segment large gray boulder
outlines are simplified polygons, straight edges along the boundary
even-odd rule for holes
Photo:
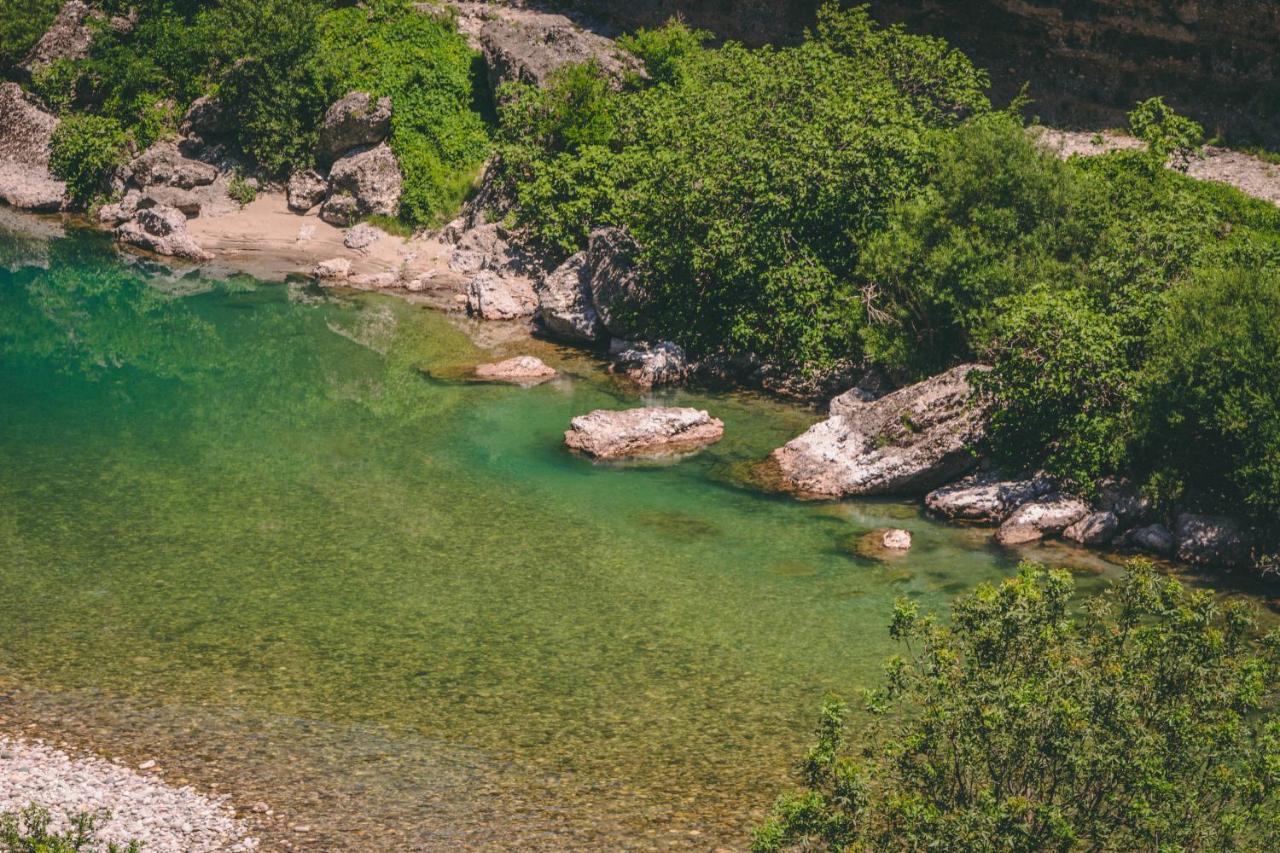
[[[1090,513],[1088,505],[1080,499],[1059,495],[1053,495],[1039,500],[1023,504],[1004,521],[997,533],[997,540],[1006,545],[1020,544],[1059,534]]]
[[[50,26],[23,60],[22,66],[26,71],[31,72],[61,59],[74,60],[83,59],[88,56],[93,40],[93,31],[89,24],[90,18],[102,18],[102,13],[92,9],[80,0],[70,0],[62,8]]]
[[[1002,480],[980,477],[973,477],[935,490],[926,495],[925,504],[929,510],[949,519],[995,524],[1000,523],[1019,507],[1026,503],[1048,495],[1054,488],[1053,482],[1044,476],[1018,480]]]
[[[588,257],[587,252],[579,252],[571,257],[555,270],[544,277],[536,288],[538,300],[536,318],[549,335],[566,340],[578,342],[595,342],[603,336],[604,328],[594,306],[590,290]]]
[[[589,283],[593,303],[602,324],[611,335],[620,338],[635,338],[637,330],[631,317],[644,306],[645,292],[636,263],[639,247],[627,231],[620,228],[601,228],[590,234],[588,251]]]
[[[1234,567],[1244,565],[1248,562],[1252,538],[1237,521],[1229,517],[1188,513],[1180,513],[1175,520],[1173,535],[1176,545],[1176,556],[1181,561],[1200,566]]]
[[[17,83],[0,83],[0,198],[13,207],[42,211],[56,211],[63,206],[66,190],[65,183],[54,178],[49,169],[50,141],[58,120],[27,97]]]
[[[544,88],[556,70],[568,64],[583,64],[594,60],[610,78],[619,83],[628,72],[643,73],[643,66],[634,57],[622,50],[610,39],[577,27],[564,16],[553,14],[523,14],[518,17],[495,17],[481,25],[478,40],[486,62],[490,84],[494,91],[503,83],[520,82]]]
[[[128,164],[128,171],[132,180],[138,187],[167,186],[188,189],[211,184],[218,178],[218,170],[212,165],[184,156],[175,142],[167,140],[158,141]]]
[[[723,422],[710,416],[706,411],[689,408],[670,408],[654,407],[619,411],[597,410],[572,420],[571,429],[565,432],[565,443],[568,447],[598,459],[615,459],[629,457],[652,457],[686,453],[720,440],[724,433]]]
[[[536,307],[536,296],[528,279],[518,278],[506,279],[491,270],[482,270],[473,277],[468,285],[467,300],[468,315],[486,320],[511,320],[532,316]]]
[[[508,276],[524,275],[529,267],[524,254],[509,242],[507,231],[496,223],[488,223],[464,230],[458,234],[450,258],[449,265],[452,270],[464,274],[474,274],[486,269]]]
[[[986,411],[967,379],[972,372],[989,370],[983,365],[965,364],[876,400],[846,404],[839,413],[819,423],[772,454],[782,488],[812,497],[838,497],[852,495],[921,493],[968,472],[978,460],[974,449],[985,436]]]
[[[385,139],[389,133],[392,110],[391,100],[387,97],[375,98],[367,92],[351,91],[329,107],[320,130],[318,152],[323,162],[331,162],[353,148],[375,145]]]
[[[384,143],[371,148],[357,148],[344,155],[333,164],[329,179],[329,195],[321,210],[320,217],[331,224],[342,226],[350,225],[359,216],[378,215],[395,216],[398,212],[403,180],[398,161],[389,147]]]
[[[116,230],[117,239],[121,242],[163,255],[198,261],[210,260],[213,256],[197,245],[187,230],[187,218],[180,210],[165,205],[138,209],[133,219],[122,224]]]
[[[286,186],[287,204],[289,208],[295,212],[304,213],[310,210],[323,201],[328,191],[328,180],[317,171],[310,169],[295,171],[290,177]]]

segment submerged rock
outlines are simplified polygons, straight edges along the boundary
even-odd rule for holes
[[[934,490],[925,496],[926,507],[931,511],[949,519],[998,524],[1024,504],[1049,494],[1053,488],[1053,482],[1042,476],[1023,480],[987,480],[972,478]]]
[[[352,91],[331,105],[326,112],[319,134],[318,152],[322,161],[331,162],[347,151],[357,147],[375,145],[386,138],[390,130],[392,103],[389,97],[375,98],[367,92]]]
[[[532,316],[536,307],[536,296],[530,283],[523,278],[505,279],[492,270],[484,270],[473,277],[468,285],[467,300],[467,314],[487,320],[509,320]]]
[[[921,492],[963,474],[978,461],[973,449],[985,435],[985,411],[966,378],[971,372],[990,369],[980,365],[966,364],[873,401],[846,404],[839,413],[819,423],[771,455],[783,488],[800,494],[820,497]]]
[[[604,329],[594,306],[590,290],[587,252],[578,252],[542,280],[536,288],[538,299],[536,318],[550,335],[567,340],[582,342],[594,342],[602,336]]]
[[[1089,513],[1089,506],[1077,498],[1055,495],[1047,498],[1023,504],[1004,521],[997,533],[997,540],[1006,545],[1020,544],[1059,534]]]
[[[1229,517],[1182,513],[1176,517],[1173,535],[1176,546],[1176,556],[1181,561],[1200,566],[1210,565],[1228,567],[1240,566],[1248,562],[1251,543],[1251,537],[1242,529],[1237,521]]]
[[[891,550],[905,551],[910,549],[912,545],[912,535],[909,531],[895,528],[884,531],[881,537],[881,541],[884,548]]]
[[[571,429],[565,432],[565,444],[570,448],[599,459],[658,456],[688,452],[718,441],[723,437],[723,422],[710,416],[704,409],[653,407],[619,411],[597,410],[572,420]]]
[[[17,83],[0,83],[0,198],[13,207],[41,211],[55,211],[62,208],[66,192],[65,183],[54,178],[49,169],[51,137],[58,122],[56,117],[42,109],[26,96]]]
[[[180,210],[166,205],[139,208],[133,218],[116,228],[117,239],[121,242],[164,255],[199,261],[209,260],[214,256],[200,247],[187,231],[187,218]]]
[[[524,385],[537,384],[556,377],[556,371],[536,357],[526,355],[514,357],[500,362],[480,365],[474,371],[476,378],[489,381],[501,381]]]

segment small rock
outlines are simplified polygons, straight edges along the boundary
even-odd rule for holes
[[[565,442],[568,447],[599,459],[611,459],[668,455],[692,451],[720,440],[724,432],[723,422],[710,416],[706,411],[689,408],[669,408],[653,407],[619,411],[597,410],[572,420],[571,429],[565,432]]]
[[[534,356],[518,356],[500,362],[480,365],[475,368],[474,374],[476,378],[488,381],[505,381],[523,385],[536,384],[550,379],[556,376],[556,371]]]
[[[885,531],[882,536],[882,543],[884,548],[892,550],[909,550],[912,545],[912,534],[908,531],[896,528]]]
[[[313,277],[324,280],[345,280],[350,276],[351,264],[350,260],[343,258],[334,258],[317,263],[313,270]]]
[[[139,769],[144,770],[148,770],[156,766],[156,761],[152,760],[146,760],[138,765]]]
[[[186,217],[180,210],[164,205],[138,209],[132,220],[125,222],[116,229],[116,237],[121,242],[164,255],[184,258],[197,261],[210,260],[213,256],[198,246],[188,233]]]

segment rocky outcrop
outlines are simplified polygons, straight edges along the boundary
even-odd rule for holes
[[[1058,495],[1053,495],[1046,498],[1023,504],[1004,521],[997,533],[997,540],[1006,545],[1020,544],[1059,534],[1089,513],[1089,506],[1077,498]]]
[[[488,381],[499,381],[528,386],[550,380],[556,376],[556,371],[536,357],[526,355],[514,357],[500,362],[480,365],[475,368],[474,374],[477,379]]]
[[[1181,513],[1175,520],[1173,535],[1177,558],[1181,561],[1195,565],[1206,566],[1236,567],[1247,563],[1250,555],[1251,537],[1235,520],[1227,517],[1185,513]]]
[[[588,252],[579,252],[571,257],[555,270],[544,277],[536,288],[538,303],[535,317],[548,334],[569,341],[592,343],[599,339],[605,331],[592,301],[589,278]]]
[[[22,62],[22,67],[29,73],[61,59],[74,60],[83,59],[88,56],[93,40],[93,31],[89,23],[90,19],[103,17],[101,12],[92,9],[80,0],[70,0],[61,9],[53,22]]]
[[[318,153],[321,160],[326,163],[334,161],[344,153],[354,148],[376,145],[384,140],[389,133],[392,110],[391,100],[387,97],[375,98],[367,92],[353,91],[337,101],[328,108],[319,133]]]
[[[287,203],[290,210],[300,213],[304,213],[310,210],[323,201],[328,191],[328,182],[324,176],[312,169],[294,171],[286,184]]]
[[[188,189],[211,184],[218,178],[218,171],[214,166],[185,156],[174,141],[163,140],[154,144],[128,164],[127,171],[129,177],[138,187],[165,186]]]
[[[391,149],[385,143],[369,148],[357,148],[344,155],[334,163],[329,176],[329,193],[319,214],[325,221],[338,226],[351,225],[359,216],[378,215],[394,217],[398,211],[403,179],[398,163]]]
[[[646,390],[659,386],[679,384],[684,381],[690,372],[690,365],[683,348],[669,341],[656,344],[637,343],[615,339],[610,346],[611,372],[624,376]]]
[[[140,205],[142,194],[136,189],[130,189],[118,202],[102,205],[98,211],[98,221],[103,224],[114,226],[133,218]]]
[[[537,303],[537,298],[532,286],[527,279],[519,278],[506,279],[491,270],[482,270],[473,277],[468,286],[466,306],[469,315],[486,320],[510,320],[533,316]]]
[[[131,220],[125,222],[116,229],[116,237],[120,242],[163,255],[198,261],[210,260],[213,256],[198,246],[187,230],[187,217],[177,208],[161,205],[139,209]]]
[[[925,504],[930,511],[949,519],[998,524],[1024,504],[1048,495],[1053,489],[1053,482],[1042,477],[1019,480],[1001,480],[988,477],[974,477],[943,487],[926,494]]]
[[[602,325],[612,335],[619,338],[635,338],[638,332],[633,319],[645,302],[644,286],[636,264],[639,253],[639,246],[626,230],[619,228],[603,228],[593,231],[589,238],[588,259],[589,264],[588,279],[593,302]]]
[[[720,440],[724,431],[722,420],[711,417],[705,410],[689,408],[639,408],[622,411],[598,410],[572,420],[570,429],[565,434],[565,444],[572,449],[598,459],[616,459],[630,457],[652,457],[690,452]]]
[[[527,272],[529,264],[524,254],[510,242],[510,236],[504,227],[490,222],[457,233],[449,263],[450,269],[463,274],[473,274],[485,270],[491,270],[506,276],[522,276]]]
[[[981,365],[965,364],[871,402],[851,404],[771,454],[783,488],[806,496],[825,497],[922,492],[962,475],[976,463],[975,446],[985,437],[985,410],[968,381],[969,373],[989,369]]]
[[[478,41],[486,62],[491,87],[496,92],[502,83],[521,82],[544,87],[554,72],[565,65],[595,61],[613,79],[620,82],[628,72],[641,74],[642,66],[635,58],[623,51],[610,39],[579,27],[567,18],[557,14],[524,12],[517,15],[495,14],[479,28]]]
[[[17,83],[0,83],[0,198],[13,207],[41,211],[55,211],[63,206],[66,193],[65,183],[54,178],[49,169],[50,141],[58,119],[43,110],[27,97]]]
[[[1062,534],[1063,538],[1086,546],[1097,547],[1105,545],[1113,539],[1120,526],[1119,519],[1113,511],[1104,510],[1090,513],[1066,528]]]

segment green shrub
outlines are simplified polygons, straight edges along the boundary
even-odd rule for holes
[[[112,119],[93,115],[72,115],[62,119],[54,130],[51,141],[50,167],[53,174],[66,182],[69,195],[78,203],[85,204],[106,193],[112,173],[124,160],[125,136],[118,123]]]
[[[1275,715],[1280,688],[1280,636],[1256,640],[1254,615],[1243,602],[1220,603],[1210,591],[1191,591],[1136,561],[1121,582],[1072,613],[1073,582],[1067,573],[1024,564],[1018,576],[997,586],[985,585],[955,603],[949,628],[904,599],[896,605],[890,632],[906,651],[886,664],[886,686],[869,694],[867,708],[882,725],[860,724],[857,744],[847,743],[844,705],[832,700],[823,709],[817,744],[800,763],[803,791],[779,799],[771,819],[755,832],[754,849],[904,850],[1264,850],[1280,845],[1280,724]]]
[[[70,829],[60,833],[48,831],[51,818],[48,810],[32,805],[17,812],[6,812],[0,815],[0,850],[4,853],[70,853],[96,851],[103,853],[141,853],[141,844],[135,840],[123,847],[114,843],[101,844],[96,838],[95,824],[105,817],[87,812],[69,816]]]
[[[256,183],[245,178],[243,174],[237,172],[230,181],[228,187],[228,194],[241,208],[256,200],[258,190]]]
[[[41,98],[52,111],[60,113],[69,109],[76,100],[78,87],[82,74],[81,64],[67,59],[59,59],[46,65],[37,67],[32,73],[30,84],[31,91]]]
[[[1146,142],[1151,153],[1162,162],[1172,156],[1175,167],[1184,172],[1188,169],[1191,158],[1197,154],[1204,139],[1203,127],[1191,119],[1178,114],[1158,96],[1139,103],[1128,115],[1131,132],[1138,138]]]
[[[63,0],[0,0],[0,76],[15,67],[36,44],[63,5]]]

